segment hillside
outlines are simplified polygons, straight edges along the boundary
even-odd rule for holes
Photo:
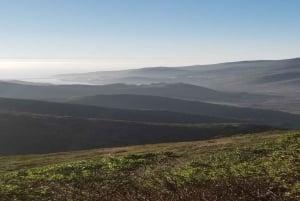
[[[297,201],[300,197],[299,179],[300,173],[299,157],[300,131],[281,132],[277,131],[270,132],[222,138],[205,141],[186,142],[104,149],[60,153],[44,155],[10,156],[0,156],[0,199],[4,201],[17,200],[31,201],[50,200],[85,200],[124,201],[142,200],[155,201],[159,200],[170,201],[180,201],[184,200],[195,201],[203,200],[210,201],[254,201],[261,200],[276,201],[280,200],[291,201]]]
[[[222,136],[231,135],[239,133],[247,133],[255,131],[264,131],[272,128],[268,126],[244,124],[202,124],[198,125],[180,124],[155,124],[120,121],[93,119],[88,119],[72,117],[55,116],[27,114],[9,113],[0,113],[0,154],[22,154],[45,153],[96,148],[107,147],[114,147],[132,145],[150,144],[157,143],[166,142],[189,141],[212,138],[218,136]]]
[[[129,94],[152,95],[194,100],[208,101],[237,103],[265,101],[271,98],[279,98],[277,97],[244,93],[234,93],[218,91],[203,87],[182,83],[159,83],[147,85],[133,85],[121,84],[99,85],[56,85],[34,84],[23,82],[0,82],[0,97],[12,98],[31,99],[41,100],[62,101],[80,97],[104,94]]]
[[[190,100],[201,101],[222,104],[226,104],[245,107],[252,107],[256,108],[278,110],[293,113],[299,113],[299,103],[300,98],[297,94],[297,90],[289,87],[284,90],[285,93],[290,92],[293,96],[288,96],[284,93],[275,95],[266,94],[271,90],[265,90],[263,94],[258,94],[248,93],[248,89],[241,92],[236,92],[220,91],[194,85],[182,83],[161,83],[141,85],[114,84],[106,85],[57,85],[20,82],[13,81],[11,82],[0,82],[0,97],[25,99],[42,100],[59,102],[63,102],[87,96],[101,95],[122,94],[148,95]],[[287,84],[283,84],[284,87]]]
[[[299,128],[300,122],[300,115],[295,115],[287,113],[275,111],[258,109],[236,107],[193,101],[184,100],[169,98],[155,96],[135,95],[126,95],[100,95],[81,98],[77,100],[72,101],[71,103],[75,103],[105,107],[128,109],[157,110],[170,111],[189,114],[219,117],[220,118],[234,119],[238,119],[242,121],[246,121],[256,123],[260,123],[272,125],[276,126],[289,127]]]
[[[157,111],[153,110],[149,111],[122,109],[117,109],[101,107],[89,106],[72,104],[47,102],[42,101],[28,100],[14,99],[0,98],[0,111],[9,112],[41,114],[44,115],[68,116],[73,117],[106,119],[145,122],[172,123],[221,123],[236,122],[240,122],[240,120],[230,119],[201,115],[181,114],[183,113],[164,111]]]

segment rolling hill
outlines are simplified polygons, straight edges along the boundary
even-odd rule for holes
[[[240,106],[279,110],[294,113],[300,113],[300,79],[299,75],[300,71],[300,58],[277,60],[265,60],[249,61],[233,62],[205,65],[200,65],[177,67],[154,67],[128,70],[118,71],[106,71],[78,74],[60,75],[53,78],[62,81],[95,84],[105,84],[120,83],[140,85],[149,85],[153,83],[183,83],[200,86],[219,91],[258,94],[262,96],[271,96],[270,98],[264,99],[239,98],[244,103],[240,103],[237,99],[229,101],[225,98],[215,98],[214,100],[208,99],[204,101],[220,103],[238,104]],[[145,95],[162,95],[156,94],[144,94]],[[130,93],[123,92],[125,95]],[[203,101],[205,99],[197,99]]]
[[[227,118],[216,117],[204,115],[198,115],[184,114],[176,112],[166,111],[157,111],[153,110],[149,111],[122,109],[117,109],[101,107],[81,105],[62,103],[57,103],[29,100],[14,99],[0,98],[0,111],[7,112],[11,112],[33,114],[49,115],[71,117],[91,118],[102,119],[121,120],[130,121],[145,122],[168,123],[222,123],[237,122],[241,122],[240,120]]]
[[[0,82],[0,97],[26,99],[51,101],[60,102],[65,102],[82,97],[105,94],[107,95],[116,94],[127,94],[148,95],[182,99],[208,102],[248,107],[252,107],[266,109],[280,110],[298,114],[298,102],[297,98],[290,99],[289,97],[281,96],[254,94],[242,92],[231,92],[219,91],[199,86],[182,83],[160,83],[144,85],[111,84],[109,85],[57,85],[20,82],[12,81],[14,82]],[[291,107],[291,105],[296,105],[296,107]]]
[[[121,84],[99,85],[50,85],[40,84],[42,85],[28,83],[12,82],[0,82],[0,97],[45,100],[58,101],[63,101],[85,96],[89,96],[103,94],[131,94],[150,95],[161,96],[185,99],[194,100],[237,103],[265,101],[272,98],[273,99],[277,97],[271,96],[244,93],[235,93],[218,91],[203,87],[182,83],[159,83],[147,85],[133,85]]]
[[[260,88],[253,87],[258,84],[260,85],[264,84],[264,88],[269,86],[274,86],[272,82],[287,82],[293,80],[299,80],[300,66],[300,58],[294,58],[296,59],[276,60],[264,60],[250,61],[232,62],[216,64],[187,66],[173,68],[171,67],[157,67],[136,69],[119,71],[104,71],[79,74],[59,75],[55,77],[60,80],[98,84],[124,83],[133,84],[148,84],[158,82],[166,82],[168,83],[181,82],[203,86],[218,89],[232,91],[245,91],[252,92],[256,91],[265,92]],[[279,89],[274,88],[272,92],[277,93]],[[296,87],[300,85],[290,85],[290,87]],[[271,79],[266,79],[271,76],[275,78]]]
[[[157,110],[170,111],[189,114],[200,115],[214,116],[215,117],[233,119],[238,119],[242,121],[254,122],[255,123],[260,123],[277,126],[290,127],[299,128],[300,122],[300,115],[296,115],[282,112],[267,110],[247,108],[236,107],[193,101],[184,100],[154,96],[136,95],[121,95],[100,95],[81,98],[77,100],[71,102],[81,104],[115,108],[129,109],[150,110]]]
[[[171,123],[222,123],[243,122],[263,124],[279,127],[288,128],[299,128],[300,122],[300,117],[297,115],[281,112],[268,110],[245,108],[206,103],[153,96],[131,95],[100,95],[73,100],[71,103],[60,103],[40,101],[15,99],[0,98],[0,111],[40,114],[89,118],[106,119],[132,121],[142,122]]]
[[[97,148],[149,144],[165,142],[190,141],[203,139],[207,139],[219,136],[226,136],[241,133],[265,131],[272,128],[268,126],[244,124],[214,124],[206,125],[156,124],[109,120],[92,119],[71,117],[56,116],[12,113],[0,113],[0,154],[31,154],[57,152],[75,150],[79,150]]]

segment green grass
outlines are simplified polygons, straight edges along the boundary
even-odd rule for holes
[[[106,201],[123,200],[179,200],[183,201],[204,200],[300,200],[300,131],[274,131],[265,133],[222,138],[205,141],[173,143],[84,151],[43,155],[37,155],[0,157],[0,200],[29,200],[102,200]]]

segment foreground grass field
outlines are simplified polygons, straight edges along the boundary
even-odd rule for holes
[[[34,201],[52,200],[67,201],[71,200],[94,201],[144,200],[153,201],[179,201],[220,200],[224,201],[237,200],[279,200],[300,200],[300,131],[273,131],[271,132],[223,138],[205,141],[174,143],[117,148],[43,155],[36,155],[0,157],[0,200],[7,201],[15,200]]]

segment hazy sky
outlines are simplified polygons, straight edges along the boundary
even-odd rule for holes
[[[239,60],[262,59],[275,59],[300,57],[300,0],[294,0],[0,0],[0,78],[9,78],[27,76],[33,76],[69,72],[79,72],[99,70],[109,70],[150,66],[172,66],[210,63]]]

